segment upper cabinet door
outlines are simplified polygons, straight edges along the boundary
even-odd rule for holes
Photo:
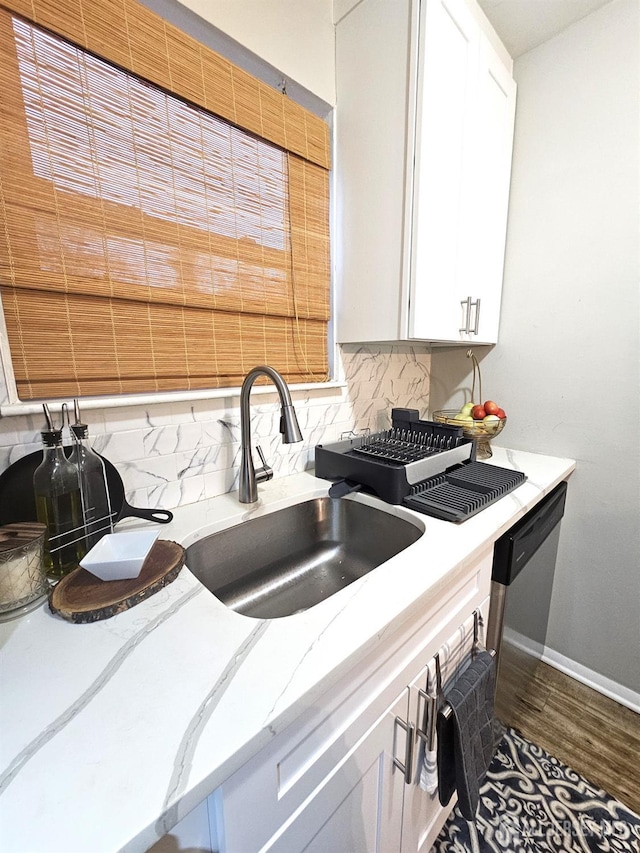
[[[479,28],[464,0],[428,0],[421,4],[414,166],[409,321],[409,337],[430,340],[457,340],[461,319],[461,299],[466,298],[466,284],[461,273],[461,261],[471,224],[469,214],[475,165],[474,138],[478,96]]]
[[[469,250],[462,258],[462,280],[468,285],[464,289],[481,302],[477,313],[472,308],[471,325],[478,327],[475,335],[471,333],[469,339],[482,343],[497,343],[504,264],[516,99],[516,84],[496,52],[485,38],[480,43],[477,98],[478,118],[476,125],[474,150],[476,161],[470,172],[470,215],[467,232]]]
[[[336,286],[335,301],[337,340],[341,342],[384,341],[406,339],[406,312],[403,307],[402,293],[404,282],[407,129],[412,111],[412,42],[417,42],[417,27],[411,17],[416,12],[409,0],[362,0],[336,26],[337,105],[335,123],[334,261]]]
[[[414,171],[409,320],[409,337],[434,341],[497,343],[503,270],[515,105],[515,84],[508,69],[490,43],[466,2],[459,0],[426,0],[422,5],[416,129],[416,159]]]

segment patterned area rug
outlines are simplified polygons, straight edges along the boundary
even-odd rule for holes
[[[640,817],[539,747],[522,737],[514,729],[507,729],[494,757],[481,792],[476,821],[482,853],[555,853],[562,851],[582,853],[640,853]],[[432,849],[434,853],[471,853],[472,847],[466,822],[456,807]]]

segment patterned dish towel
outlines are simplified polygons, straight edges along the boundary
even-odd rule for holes
[[[472,614],[457,630],[441,648],[438,653],[442,690],[446,687],[448,683],[458,678],[469,663],[474,641],[474,617]],[[431,737],[431,742],[427,745],[421,744],[422,757],[419,784],[420,788],[433,795],[438,789],[437,754],[435,739]],[[434,657],[428,664],[428,673],[425,691],[432,703],[438,698],[437,672],[436,661]],[[478,611],[479,643],[483,642],[483,622],[482,615]]]
[[[463,816],[469,821],[474,821],[479,799],[479,793],[492,759],[494,750],[493,720],[495,681],[495,660],[489,652],[483,650],[472,661],[463,673],[446,692],[445,697],[451,708],[451,715],[438,714],[437,727],[439,790],[440,805],[448,805],[455,790],[458,794],[458,805]]]

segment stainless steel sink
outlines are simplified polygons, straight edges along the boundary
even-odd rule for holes
[[[308,609],[369,572],[416,541],[423,531],[411,522],[357,501],[321,497],[296,504],[205,537],[186,548],[186,565],[208,590],[230,608],[245,615],[266,619],[281,617]]]

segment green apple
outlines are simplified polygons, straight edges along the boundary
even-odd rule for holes
[[[473,402],[469,402],[464,404],[460,411],[460,415],[470,416],[473,408],[475,404]]]
[[[493,434],[498,428],[500,424],[500,418],[494,414],[489,414],[484,417],[481,423],[486,427],[490,434]]]

